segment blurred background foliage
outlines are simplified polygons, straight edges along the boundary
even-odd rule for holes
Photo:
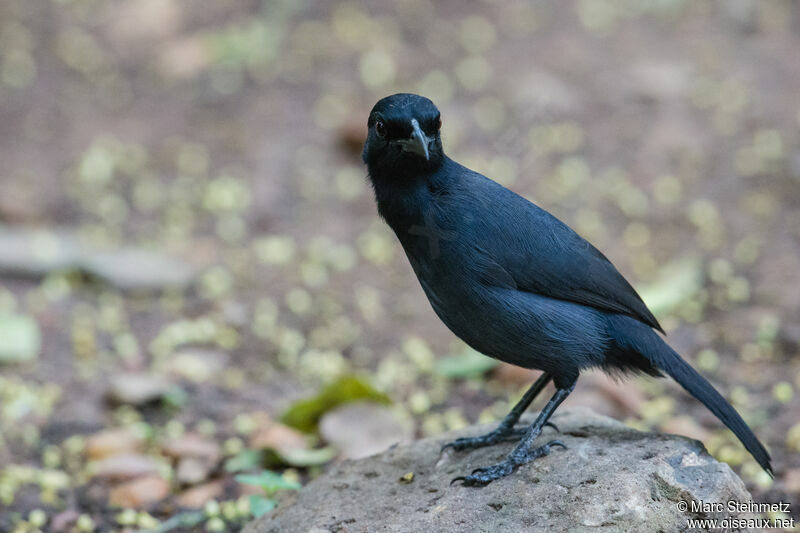
[[[585,404],[639,427],[690,435],[737,469],[758,500],[800,502],[799,346],[800,258],[800,9],[792,0],[748,1],[623,0],[432,2],[279,1],[193,2],[186,0],[4,0],[0,5],[0,531],[236,530],[247,517],[269,511],[277,499],[337,458],[363,456],[396,442],[499,418],[536,374],[499,364],[472,352],[449,333],[431,311],[394,237],[377,217],[359,154],[369,110],[378,97],[410,90],[429,96],[442,110],[447,154],[528,197],[563,219],[603,250],[640,290],[667,330],[672,344],[725,392],[773,453],[778,474],[771,482],[713,416],[666,381],[637,379],[622,386],[600,375],[588,374],[568,403]]]

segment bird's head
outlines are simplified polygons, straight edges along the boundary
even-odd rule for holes
[[[444,157],[440,135],[441,119],[439,110],[429,99],[415,94],[400,93],[383,98],[376,103],[368,118],[368,133],[362,156],[369,169],[371,178],[407,179],[436,170],[442,164]]]

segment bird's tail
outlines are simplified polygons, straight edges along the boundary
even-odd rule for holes
[[[764,470],[773,475],[770,455],[738,413],[709,382],[680,357],[675,351],[662,341],[660,349],[653,359],[654,363],[668,374],[693,396],[702,403],[737,436],[745,447]]]
[[[722,422],[734,433],[763,469],[772,476],[773,474],[770,455],[738,413],[707,380],[682,359],[680,355],[667,345],[665,341],[648,327],[646,332],[652,335],[642,335],[643,329],[636,328],[639,334],[632,338],[628,337],[630,344],[626,348],[632,348],[646,357],[657,367],[668,374],[693,396],[702,403]]]

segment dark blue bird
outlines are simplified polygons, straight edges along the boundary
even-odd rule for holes
[[[481,437],[459,439],[445,446],[460,450],[484,446],[519,436],[521,441],[505,460],[461,478],[466,485],[484,485],[513,471],[517,466],[549,453],[550,447],[563,444],[556,440],[537,447],[535,441],[555,410],[573,390],[581,370],[597,366],[611,373],[640,372],[655,376],[670,375],[730,428],[762,467],[771,474],[770,455],[732,406],[653,330],[664,331],[636,292],[604,255],[554,216],[490,179],[455,162],[444,154],[440,134],[440,112],[429,99],[413,94],[397,94],[381,99],[370,112],[363,160],[367,164],[379,212],[398,237],[418,279],[435,312],[453,333],[482,354],[522,367],[541,370],[542,375],[494,431]],[[513,428],[523,411],[552,379],[557,390],[530,428],[520,430]]]

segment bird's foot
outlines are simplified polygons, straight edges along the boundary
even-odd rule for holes
[[[507,430],[496,429],[488,434],[475,437],[469,437],[459,438],[442,446],[441,451],[451,448],[456,451],[470,450],[493,445],[500,442],[519,439],[523,437],[528,430],[527,426],[522,428],[514,428]],[[549,422],[544,425],[554,428],[556,432],[561,432],[555,424]]]
[[[502,431],[495,430],[487,434],[475,437],[467,437],[459,438],[444,445],[441,449],[441,451],[451,448],[456,451],[460,451],[490,446],[503,441],[518,439],[525,435],[527,428],[519,428]]]
[[[556,446],[560,446],[565,449],[567,448],[561,441],[553,440],[542,446],[516,454],[513,452],[505,459],[500,463],[486,467],[476,469],[468,476],[457,477],[451,481],[451,485],[458,481],[462,481],[464,486],[484,486],[499,478],[504,477],[512,473],[516,467],[529,462],[539,457],[549,455],[551,447]]]

